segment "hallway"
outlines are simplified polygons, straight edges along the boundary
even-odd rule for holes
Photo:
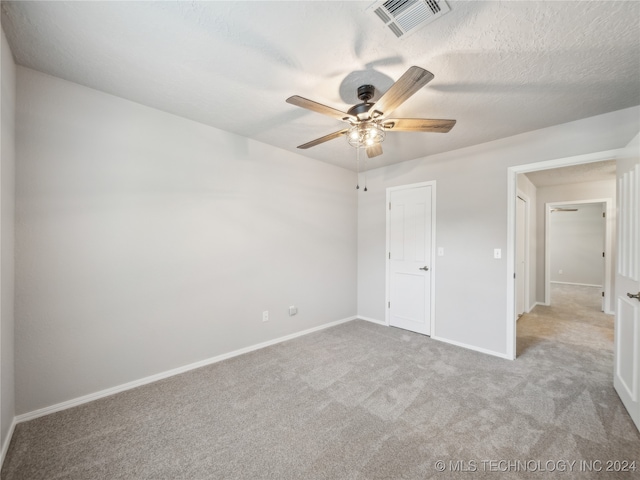
[[[517,322],[517,353],[518,357],[526,353],[528,348],[543,341],[587,347],[601,351],[602,359],[607,358],[612,362],[613,356],[614,316],[603,313],[601,309],[600,289],[595,287],[560,284],[551,284],[551,306],[538,305],[529,313],[523,315]]]

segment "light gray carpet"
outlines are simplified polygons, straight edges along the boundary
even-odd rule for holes
[[[358,320],[52,415],[18,425],[2,471],[3,480],[74,479],[301,479],[550,478],[639,478],[639,473],[580,472],[582,460],[596,469],[605,469],[607,461],[635,461],[640,470],[640,437],[612,387],[612,317],[600,313],[586,290],[565,288],[553,290],[553,307],[539,307],[518,321],[518,360],[507,361],[449,345],[415,334]],[[576,461],[573,473],[548,472],[560,464],[547,462]],[[445,473],[437,472],[437,460],[444,460]],[[477,472],[451,472],[457,461],[458,468]],[[518,468],[498,461],[521,462]]]

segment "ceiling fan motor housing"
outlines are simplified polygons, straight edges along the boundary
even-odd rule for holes
[[[357,117],[361,121],[365,120],[369,118],[368,112],[374,104],[365,102],[366,103],[361,103],[354,106],[350,108],[347,112],[350,115]]]
[[[366,120],[370,117],[368,113],[370,109],[374,104],[368,101],[374,96],[375,92],[375,87],[372,85],[363,85],[357,88],[357,96],[363,103],[355,105],[348,110],[347,114],[357,117],[361,121]]]

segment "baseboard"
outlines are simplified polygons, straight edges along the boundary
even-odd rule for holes
[[[244,354],[290,340],[335,326],[360,318],[356,316],[352,316],[271,340],[223,354],[177,368],[93,393],[30,412],[16,416],[14,423],[20,423],[61,411],[122,392],[148,384],[183,373]]]
[[[9,448],[15,428],[15,427],[18,422],[16,417],[14,417],[12,422],[9,428],[5,442],[2,446],[2,449],[0,453],[0,471],[4,463],[5,458]]]
[[[486,354],[510,360],[514,360],[505,354],[500,353],[478,347],[473,346],[459,342],[432,335],[430,338],[439,341],[460,347]],[[380,325],[384,326],[388,326],[387,323],[379,320],[359,315],[358,314],[357,318],[363,320]]]
[[[358,315],[357,318],[365,321],[384,326],[388,326],[386,322],[376,319],[373,318],[360,315]]]
[[[470,350],[477,351],[477,352],[493,356],[509,360],[514,360],[506,354],[474,346],[460,342],[436,336],[431,336],[432,339]]]
[[[595,287],[602,288],[602,285],[590,284],[579,283],[569,282],[553,281],[548,282],[553,284],[570,285],[580,286],[591,287]]]

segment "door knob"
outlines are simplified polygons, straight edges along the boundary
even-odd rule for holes
[[[422,267],[419,267],[420,270],[428,271],[430,269],[426,266]]]
[[[627,296],[630,298],[634,298],[640,301],[640,292],[637,293],[639,294],[635,294],[627,293]]]

